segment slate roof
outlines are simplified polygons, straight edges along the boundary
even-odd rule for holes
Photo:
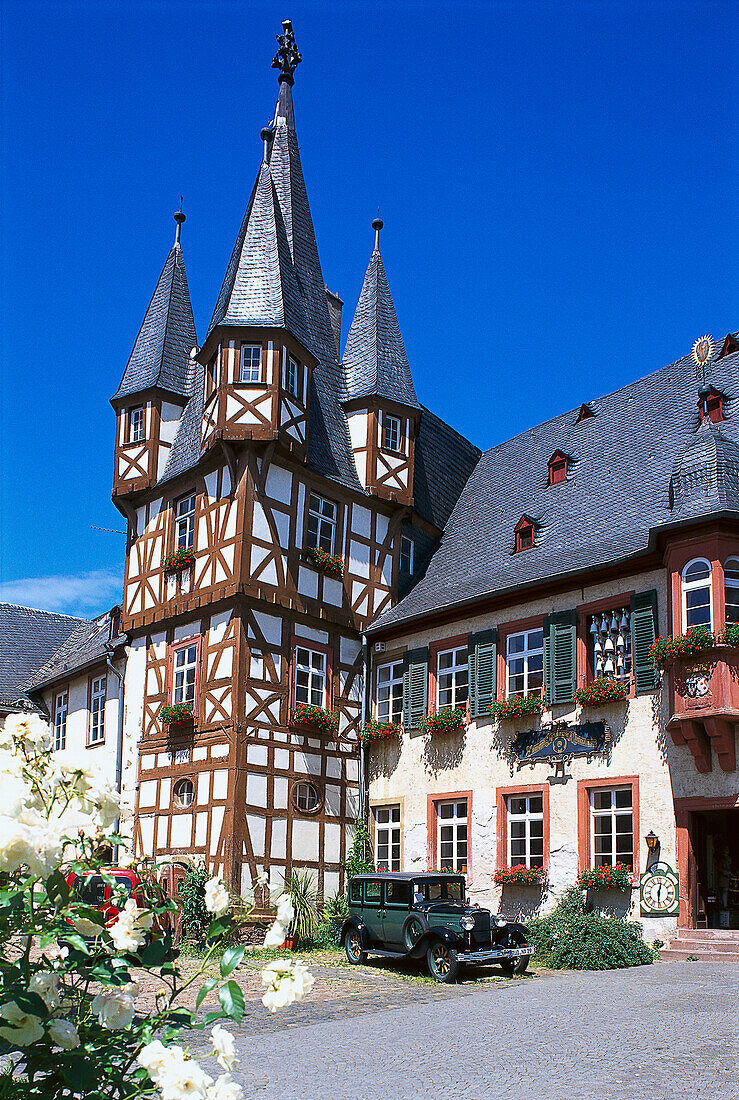
[[[639,555],[648,549],[653,529],[730,509],[739,516],[739,418],[734,414],[735,398],[739,397],[739,351],[720,359],[716,352],[706,370],[708,380],[723,394],[726,419],[719,427],[699,423],[697,367],[689,355],[601,399],[588,402],[595,415],[577,422],[578,408],[545,422],[483,453],[458,501],[425,576],[406,597],[368,629],[373,632],[464,602]],[[514,554],[514,527],[525,513],[535,521],[535,547]],[[547,462],[557,449],[572,457],[567,481],[549,487]]]
[[[440,529],[444,528],[467,481],[481,456],[481,451],[426,408],[423,408],[414,453],[414,509],[425,519]]]
[[[158,386],[174,394],[186,397],[192,395],[197,365],[190,359],[190,352],[197,343],[194,321],[181,246],[177,241],[169,253],[133,348],[119,388],[113,399],[129,396],[151,387]]]
[[[379,248],[375,248],[369,261],[358,303],[348,334],[342,364],[345,376],[346,396],[348,400],[369,395],[377,395],[414,408],[419,407],[399,325]]]
[[[89,625],[85,619],[3,603],[0,606],[0,708],[7,710],[19,706],[35,706],[27,694],[25,684],[41,666],[53,656],[72,634],[84,625]]]
[[[118,608],[101,615],[93,620],[82,620],[76,630],[71,633],[58,649],[25,683],[25,691],[32,692],[101,660],[111,648],[115,649],[125,644],[126,636],[115,631],[118,620]]]

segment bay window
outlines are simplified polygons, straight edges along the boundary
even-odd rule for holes
[[[710,563],[705,559],[699,558],[691,561],[683,568],[681,580],[683,631],[695,626],[703,626],[709,630],[713,630],[712,603],[712,571]]]

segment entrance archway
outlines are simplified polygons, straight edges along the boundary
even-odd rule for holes
[[[703,927],[710,928],[739,929],[739,794],[727,797],[709,798],[696,797],[675,800],[678,865],[680,880],[680,907],[677,926],[690,928]]]

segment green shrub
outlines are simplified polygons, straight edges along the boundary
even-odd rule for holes
[[[317,893],[312,872],[308,870],[292,869],[289,876],[284,881],[283,892],[289,895],[295,914],[289,930],[296,936],[299,943],[310,943],[320,920],[317,903]]]
[[[544,966],[554,969],[597,970],[615,969],[647,964],[654,961],[654,951],[643,941],[641,924],[611,917],[593,911],[585,912],[581,891],[576,887],[571,887],[563,896],[554,911],[547,916],[530,920],[527,925],[536,949],[537,960]]]
[[[211,876],[204,862],[190,864],[180,885],[177,897],[182,907],[182,934],[184,938],[201,945],[205,943],[208,929],[212,916],[205,907],[205,885]]]
[[[362,818],[356,820],[351,846],[344,863],[344,867],[346,874],[346,882],[354,876],[360,874],[372,873],[375,869],[372,859],[371,839],[366,825]]]

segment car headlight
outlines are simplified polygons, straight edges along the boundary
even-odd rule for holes
[[[463,930],[470,931],[474,929],[475,924],[475,920],[473,916],[469,915],[464,915],[461,919],[460,923]]]
[[[495,918],[495,923],[498,928],[502,928],[506,927],[507,923],[506,919],[498,917]]]

